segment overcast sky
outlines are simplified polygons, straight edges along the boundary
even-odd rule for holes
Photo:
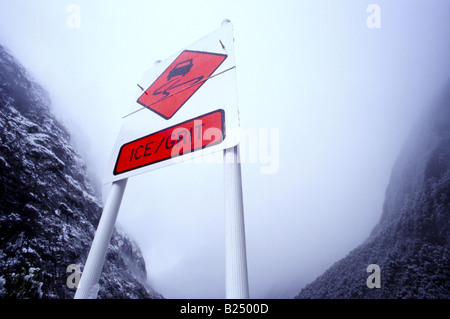
[[[0,0],[0,43],[8,48],[50,93],[55,113],[69,128],[80,152],[88,161],[90,173],[100,182],[115,140],[143,74],[158,60],[162,60],[219,28],[223,19],[231,19],[234,29],[238,98],[241,128],[257,132],[257,142],[242,140],[243,146],[258,150],[256,161],[244,155],[242,167],[250,294],[252,298],[290,298],[365,239],[381,217],[384,194],[393,164],[411,127],[442,88],[450,73],[450,3],[446,1],[363,1],[359,0],[287,1],[120,1]],[[223,164],[182,163],[130,178],[117,222],[118,226],[135,238],[143,252],[150,281],[155,289],[168,298],[223,298],[225,294]],[[103,186],[105,197],[109,187]]]

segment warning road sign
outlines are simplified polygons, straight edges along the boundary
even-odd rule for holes
[[[160,63],[146,73],[138,86],[141,90],[136,96],[129,111],[124,117],[124,122],[113,149],[112,155],[107,167],[106,183],[112,182],[111,189],[107,198],[76,294],[74,299],[96,298],[99,279],[126,185],[128,177],[184,160],[189,159],[188,154],[204,155],[209,152],[223,151],[224,167],[226,234],[225,243],[226,297],[237,299],[249,298],[241,174],[239,156],[239,120],[237,104],[232,26],[228,19],[222,23],[222,28],[175,55]],[[167,181],[169,187],[173,181]],[[196,93],[202,87],[200,94]]]
[[[239,141],[239,120],[237,98],[233,31],[231,23],[224,23],[221,28],[155,65],[147,71],[139,82],[134,99],[128,112],[124,114],[122,127],[117,137],[107,169],[104,182],[109,183],[135,175],[207,154],[236,146]],[[136,86],[136,82],[130,85]]]
[[[139,98],[137,102],[153,111],[166,119],[171,118],[198,89],[207,81],[209,77],[219,66],[226,59],[227,55],[207,52],[200,52],[184,50],[172,63],[157,79]]]
[[[114,171],[114,175],[116,175],[172,158],[191,152],[197,151],[221,143],[225,137],[224,124],[224,110],[218,110],[213,112],[149,135],[123,145],[118,156]]]

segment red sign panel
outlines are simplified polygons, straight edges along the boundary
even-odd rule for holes
[[[221,64],[226,59],[227,55],[214,53],[203,52],[184,50],[172,63],[156,80],[138,99],[137,103],[141,104],[166,119],[170,119],[215,71]]]
[[[225,118],[223,109],[212,112],[159,131],[130,142],[121,146],[114,170],[114,175],[116,175],[179,156],[188,153],[203,149],[220,143],[225,139],[224,122]]]

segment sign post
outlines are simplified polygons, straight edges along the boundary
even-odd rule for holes
[[[115,223],[126,186],[127,182],[127,178],[113,183],[102,213],[94,239],[84,268],[82,274],[80,282],[74,297],[76,299],[96,299],[98,292],[98,283],[101,273]]]
[[[225,269],[226,299],[249,299],[249,293],[246,252],[245,231],[243,201],[242,184],[239,145],[224,150],[224,176],[225,198]]]

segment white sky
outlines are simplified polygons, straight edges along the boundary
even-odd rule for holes
[[[236,52],[238,96],[241,126],[245,129],[267,129],[268,137],[259,134],[258,139],[270,141],[271,132],[279,131],[278,154],[270,154],[276,147],[269,146],[270,161],[280,160],[276,174],[261,174],[261,168],[268,166],[260,156],[257,163],[242,164],[250,292],[252,298],[291,298],[305,285],[362,242],[380,218],[385,191],[392,166],[409,131],[423,109],[432,102],[449,76],[450,57],[450,3],[446,1],[332,1],[114,1],[0,0],[0,40],[50,92],[55,112],[69,127],[82,154],[88,161],[90,171],[101,179],[124,114],[129,108],[141,76],[158,59],[162,60],[220,27],[222,20],[228,18],[233,22]],[[143,251],[150,280],[155,289],[169,298],[224,298],[224,206],[222,165],[183,163],[129,179],[117,224],[136,239]],[[372,2],[380,7],[381,28],[368,28],[366,21],[370,15],[366,10]],[[67,20],[71,13],[66,11],[71,3],[80,7],[80,28],[69,28]]]

